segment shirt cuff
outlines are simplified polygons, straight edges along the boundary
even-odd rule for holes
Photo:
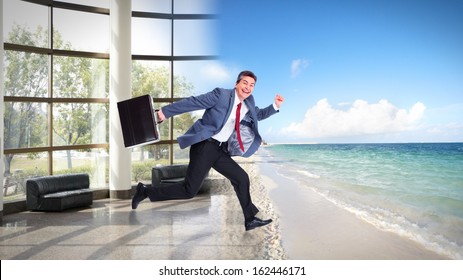
[[[279,111],[279,109],[276,104],[277,103],[273,103],[273,109],[274,107],[275,111]]]

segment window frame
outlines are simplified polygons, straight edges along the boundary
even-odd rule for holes
[[[53,31],[53,9],[66,9],[76,11],[106,15],[108,16],[108,23],[110,11],[109,9],[64,2],[47,0],[21,0],[21,1],[39,5],[47,6],[49,10],[48,21],[49,44],[48,48],[23,45],[4,42],[4,51],[12,51],[39,54],[48,56],[47,64],[49,70],[48,79],[48,97],[42,97],[3,96],[4,103],[23,102],[46,103],[48,108],[48,114],[47,118],[48,124],[48,145],[40,147],[26,148],[8,148],[3,151],[4,155],[17,154],[40,153],[47,153],[48,165],[48,174],[52,176],[54,172],[53,163],[53,152],[60,151],[64,151],[100,149],[109,149],[109,143],[97,143],[78,145],[73,145],[57,146],[53,145],[53,105],[60,103],[77,103],[100,104],[109,104],[109,98],[62,98],[53,96],[53,60],[55,56],[74,57],[109,60],[109,53],[104,53],[81,51],[53,49],[53,36],[51,35]]]
[[[170,61],[170,87],[169,92],[170,96],[167,98],[153,98],[153,103],[167,103],[169,104],[184,99],[174,96],[174,62],[179,61],[204,61],[208,60],[213,61],[219,58],[217,55],[174,55],[175,51],[174,48],[175,44],[174,39],[175,38],[174,34],[175,30],[174,26],[176,21],[187,20],[213,20],[218,19],[218,16],[214,14],[174,14],[175,9],[174,5],[176,0],[171,0],[171,13],[144,12],[140,11],[132,11],[132,18],[138,18],[161,19],[170,20],[171,26],[170,31],[171,29],[170,39],[171,37],[170,48],[171,52],[170,55],[146,55],[132,54],[132,61]],[[169,163],[174,165],[174,145],[179,142],[174,138],[174,122],[173,120],[169,122],[169,131],[170,139],[165,139],[150,145],[169,145]]]

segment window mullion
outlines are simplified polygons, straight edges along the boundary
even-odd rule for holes
[[[53,21],[53,5],[49,9],[49,45],[51,52],[49,56],[48,63],[49,74],[48,81],[49,81],[48,88],[48,94],[49,98],[53,99],[53,82],[54,58],[53,53],[54,43],[53,28],[54,30]],[[53,176],[53,153],[52,149],[53,145],[53,102],[49,101],[48,106],[48,145],[51,149],[48,152],[48,173]]]

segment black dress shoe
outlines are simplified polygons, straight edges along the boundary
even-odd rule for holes
[[[135,193],[132,199],[132,209],[136,209],[137,208],[139,203],[147,197],[146,193],[146,189],[144,185],[142,183],[138,183]]]
[[[262,220],[256,217],[254,217],[254,219],[249,222],[245,223],[246,232],[247,231],[254,229],[258,227],[264,226],[272,222],[272,219],[264,220]]]

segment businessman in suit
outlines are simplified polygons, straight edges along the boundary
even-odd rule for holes
[[[250,71],[242,71],[238,76],[234,89],[227,89],[217,88],[208,93],[183,99],[163,107],[158,112],[158,120],[162,121],[173,116],[192,111],[205,109],[203,116],[191,126],[185,134],[177,139],[181,149],[190,146],[190,161],[187,169],[187,173],[184,181],[164,187],[147,187],[139,183],[132,201],[132,208],[136,209],[139,203],[147,197],[152,201],[159,201],[177,199],[189,199],[195,196],[208,172],[213,168],[228,179],[233,186],[240,203],[243,212],[245,229],[249,230],[269,224],[272,220],[263,220],[256,217],[258,209],[252,202],[249,189],[250,185],[249,175],[231,158],[237,156],[248,157],[255,153],[261,144],[262,139],[258,131],[258,121],[265,119],[278,112],[280,107],[284,100],[282,96],[277,94],[272,105],[262,109],[256,107],[252,93],[257,80],[256,75]]]

